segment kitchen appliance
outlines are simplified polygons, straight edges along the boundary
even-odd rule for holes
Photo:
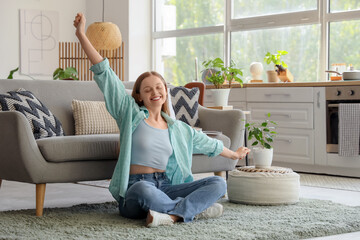
[[[339,124],[339,116],[338,114],[339,104],[344,103],[360,103],[360,85],[358,86],[348,86],[330,87],[326,87],[326,112],[327,110],[326,117],[326,124],[327,140],[326,149],[328,153],[338,153],[338,142],[339,130],[338,132]]]
[[[347,80],[360,80],[360,71],[358,70],[349,71],[345,71],[341,74],[340,72],[327,70],[328,71],[324,71],[330,73],[335,73],[339,76],[343,75],[342,76],[342,79],[346,81]]]

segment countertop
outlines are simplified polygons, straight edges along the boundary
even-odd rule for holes
[[[243,84],[244,89],[245,88],[254,87],[317,87],[338,86],[360,86],[360,81],[329,81],[325,82],[289,82],[283,83],[285,82],[277,83],[247,83]],[[237,83],[236,84],[232,83],[232,88],[241,88],[241,85]],[[209,89],[213,89],[216,88],[212,85],[207,85],[206,88]],[[228,85],[224,85],[224,88],[228,88]]]

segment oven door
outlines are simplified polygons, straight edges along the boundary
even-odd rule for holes
[[[338,133],[339,123],[338,108],[339,104],[337,103],[328,103],[327,106],[327,121],[326,126],[327,136],[327,140],[326,149],[328,153],[338,153]]]
[[[326,147],[327,153],[338,153],[339,145],[338,147],[339,131],[339,104],[342,103],[360,103],[360,100],[343,100],[339,101],[327,101],[327,120],[326,124],[327,138],[327,142]]]

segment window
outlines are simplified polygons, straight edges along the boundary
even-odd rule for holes
[[[345,63],[348,67],[351,63],[355,69],[360,69],[360,0],[281,0],[196,0],[192,1],[178,0],[154,0],[154,25],[153,36],[154,56],[153,61],[154,68],[165,76],[166,80],[176,85],[182,85],[194,79],[196,74],[195,65],[195,58],[198,58],[200,78],[202,67],[201,62],[209,58],[222,57],[225,62],[235,61],[239,67],[244,69],[244,83],[250,76],[249,67],[252,62],[261,62],[264,66],[264,70],[271,69],[272,65],[267,66],[263,59],[267,51],[274,53],[278,50],[285,50],[289,52],[283,59],[294,76],[294,80],[298,82],[321,81],[327,80],[328,76],[325,72],[333,63]],[[266,80],[265,70],[262,77]]]
[[[333,12],[339,12],[353,10],[359,10],[360,8],[360,1],[356,0],[330,0],[330,11]]]
[[[158,54],[159,59],[158,60],[159,66],[155,69],[162,73],[166,81],[178,86],[183,85],[194,80],[196,77],[195,62],[195,57],[198,57],[198,64],[213,56],[223,56],[223,34],[219,33],[220,34],[215,34],[195,36],[171,38],[160,39],[156,40],[156,51],[161,54]],[[199,79],[201,76],[198,70]]]
[[[194,0],[190,1],[180,0],[155,0],[155,13],[156,17],[155,22],[155,31],[164,31],[173,30],[194,28],[212,26],[219,25],[223,24],[224,20],[224,0]]]
[[[344,63],[347,65],[353,65],[356,69],[360,69],[360,20],[351,21],[330,22],[330,39],[329,44],[330,48],[329,55],[330,59],[329,64],[330,65],[337,63]]]
[[[253,1],[245,0],[233,0],[233,5],[232,18],[242,18],[258,16],[267,15],[295,12],[310,10],[317,10],[317,1],[313,0],[251,0]]]
[[[319,70],[319,61],[320,27],[317,25],[310,25],[289,27],[272,29],[268,29],[245,31],[241,31],[232,33],[232,38],[231,57],[235,62],[242,63],[248,63],[247,66],[249,66],[251,62],[262,62],[264,66],[263,79],[266,79],[265,70],[274,70],[273,64],[267,65],[263,61],[265,54],[269,51],[275,54],[277,50],[285,50],[291,53],[283,57],[284,60],[290,68],[292,73],[296,78],[299,81],[305,82],[312,81],[317,78],[317,73]],[[244,68],[244,76],[250,76],[249,67]]]

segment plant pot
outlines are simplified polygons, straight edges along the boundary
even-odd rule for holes
[[[228,99],[230,91],[230,88],[225,88],[227,89],[210,89],[212,93],[213,101],[215,106],[228,106]]]
[[[267,71],[268,82],[279,82],[279,79],[276,71],[272,70],[268,70],[270,71]]]
[[[253,155],[255,168],[267,168],[271,167],[273,156],[273,148],[269,149],[261,148],[259,148],[256,147],[252,149],[252,153]]]

